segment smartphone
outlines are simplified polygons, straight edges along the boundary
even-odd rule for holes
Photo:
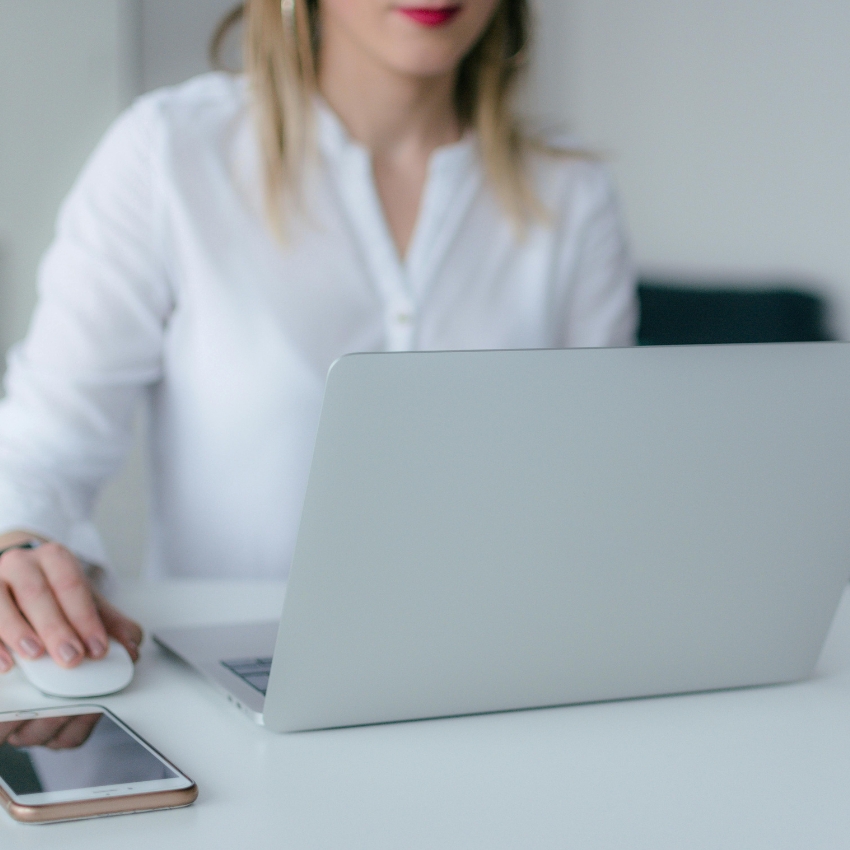
[[[107,709],[98,705],[76,705],[55,708],[0,713],[0,802],[17,821],[36,823],[65,821],[186,806],[195,800],[198,792],[195,783]]]

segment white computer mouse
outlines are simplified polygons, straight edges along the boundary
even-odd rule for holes
[[[16,662],[25,678],[35,687],[46,695],[67,698],[87,698],[112,694],[125,688],[132,680],[134,673],[134,664],[126,649],[116,641],[110,639],[108,652],[102,659],[94,660],[87,658],[79,665],[72,669],[61,668],[47,653],[35,660],[15,656]]]

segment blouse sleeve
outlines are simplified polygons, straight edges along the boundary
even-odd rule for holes
[[[39,267],[39,301],[26,339],[10,351],[5,398],[0,405],[0,532],[20,528],[60,541],[88,560],[103,561],[104,553],[91,519],[96,493],[105,479],[116,472],[130,445],[135,406],[144,389],[161,378],[164,328],[174,302],[163,263],[158,230],[156,161],[161,135],[156,102],[149,98],[140,101],[117,121],[95,151],[60,211],[55,239]]]
[[[569,284],[563,343],[568,347],[621,347],[635,344],[638,316],[636,277],[620,208],[607,169],[598,163],[583,163],[582,168],[585,177],[582,195],[573,219],[568,224],[577,227],[575,252],[570,254]]]

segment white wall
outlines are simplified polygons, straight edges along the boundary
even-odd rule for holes
[[[140,8],[140,24],[139,28],[141,68],[140,88],[144,91],[180,82],[207,69],[207,53],[211,34],[224,14],[236,5],[235,0],[138,0]]]
[[[834,298],[836,327],[846,339],[850,333],[850,2],[831,0],[540,0],[545,23],[540,37],[539,101],[550,115],[567,123],[593,145],[610,154],[626,208],[638,259],[644,268],[735,276],[793,278],[828,291]]]

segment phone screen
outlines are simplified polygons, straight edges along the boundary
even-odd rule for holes
[[[179,776],[103,712],[55,717],[42,717],[0,722],[0,776],[16,795],[56,792],[174,778]]]

